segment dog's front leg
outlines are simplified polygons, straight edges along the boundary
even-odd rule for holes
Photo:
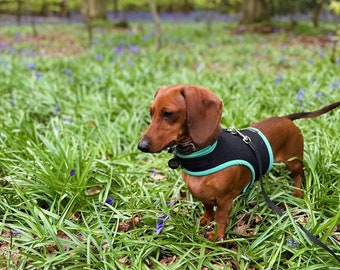
[[[225,231],[227,226],[229,222],[229,215],[232,207],[233,199],[232,197],[227,197],[225,198],[217,199],[217,208],[215,214],[215,219],[217,227],[217,228],[214,229],[217,230],[217,241],[223,241],[225,236]],[[210,240],[215,240],[215,231],[212,231],[207,233],[207,238]]]
[[[205,210],[203,216],[201,216],[200,221],[200,226],[205,226],[209,224],[210,222],[214,220],[214,206],[209,204],[205,204],[204,202],[204,206]]]

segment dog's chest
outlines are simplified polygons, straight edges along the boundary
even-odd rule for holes
[[[216,194],[216,190],[213,183],[215,182],[212,176],[205,176],[197,177],[186,174],[183,171],[182,176],[186,185],[193,197],[205,203],[213,204],[215,202]]]

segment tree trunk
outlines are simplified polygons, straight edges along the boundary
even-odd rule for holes
[[[82,5],[81,8],[81,14],[83,15],[84,19],[84,20],[88,34],[89,40],[89,46],[91,46],[93,38],[93,31],[91,21],[94,19],[107,19],[106,14],[106,0],[84,0]]]
[[[323,6],[325,2],[325,0],[317,0],[314,8],[313,9],[312,14],[312,18],[313,24],[315,28],[318,28],[319,24],[319,16],[322,10]]]
[[[17,0],[17,15],[16,13],[17,24],[19,25],[21,24],[22,10],[22,0]]]
[[[113,0],[113,10],[114,14],[118,14],[118,0]]]
[[[148,0],[150,9],[152,14],[153,20],[155,25],[156,35],[156,49],[158,50],[160,49],[162,44],[161,43],[161,35],[162,37],[161,29],[161,25],[157,10],[155,3],[153,0]]]
[[[105,19],[107,18],[106,13],[106,0],[84,0],[81,9],[81,13],[84,17],[87,16],[89,20],[96,19]]]
[[[206,0],[207,7],[206,12],[206,17],[207,29],[208,33],[212,33],[212,12],[214,8],[214,7],[216,4],[216,0]]]
[[[270,17],[270,9],[266,1],[267,0],[244,0],[242,7],[242,15],[240,23],[243,24],[248,24],[260,22],[264,22],[269,21]]]

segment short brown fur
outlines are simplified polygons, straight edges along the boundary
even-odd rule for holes
[[[220,135],[221,129],[220,123],[222,111],[222,101],[208,89],[193,85],[180,84],[171,86],[164,86],[157,90],[153,103],[150,107],[152,118],[151,123],[140,141],[138,148],[143,152],[157,153],[173,145],[182,145],[184,150],[189,145],[194,145],[197,151],[211,144]],[[182,172],[183,178],[192,195],[204,204],[205,211],[200,220],[200,225],[205,226],[215,219],[217,226],[217,235],[213,230],[207,234],[207,239],[214,240],[216,235],[218,240],[224,240],[225,231],[229,221],[229,216],[234,198],[241,193],[244,188],[251,180],[251,173],[245,166],[233,166],[205,176],[192,176]],[[274,162],[283,162],[289,170],[294,181],[294,189],[293,196],[302,197],[301,189],[304,178],[303,163],[303,137],[299,128],[292,121],[298,119],[316,117],[340,106],[340,101],[313,112],[297,113],[280,117],[271,117],[251,125],[261,131],[267,138],[272,148],[274,156]],[[213,210],[216,205],[216,211]]]

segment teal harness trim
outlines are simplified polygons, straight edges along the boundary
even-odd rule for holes
[[[264,142],[267,148],[269,156],[269,164],[268,169],[265,174],[269,172],[273,167],[274,161],[273,152],[270,144],[268,140],[263,133],[259,130],[255,128],[251,127],[250,127],[246,129],[252,130],[257,133],[258,133]]]
[[[253,184],[258,178],[255,171],[254,165],[247,161],[243,159],[232,159],[217,165],[208,169],[196,171],[190,170],[182,166],[183,171],[188,175],[197,176],[203,176],[211,174],[232,166],[245,166],[250,170],[251,174],[251,180],[249,184],[243,189],[243,192],[247,191]],[[218,141],[215,141],[213,144],[206,147],[205,148],[187,155],[178,153],[179,152],[175,151],[175,157],[179,158],[185,165],[185,162],[190,162],[190,159],[202,160],[206,156],[212,153],[215,149]],[[273,165],[273,153],[270,145],[267,139],[261,131],[255,128],[250,127],[243,131],[252,131],[246,134],[252,133],[250,139],[257,134],[260,137],[264,144],[264,146],[261,146],[266,148],[266,152],[268,156],[268,162],[267,169],[265,173],[267,173],[272,169]],[[238,142],[246,145],[245,141]],[[231,149],[226,149],[225,152],[226,153]],[[233,134],[233,136],[238,136],[238,134]],[[225,150],[218,150],[221,151]],[[230,150],[233,151],[233,149]]]
[[[175,150],[175,155],[180,158],[185,159],[189,159],[201,157],[211,153],[215,148],[217,144],[217,142],[216,140],[213,144],[206,147],[196,152],[194,152],[190,154],[181,154],[176,151]]]

